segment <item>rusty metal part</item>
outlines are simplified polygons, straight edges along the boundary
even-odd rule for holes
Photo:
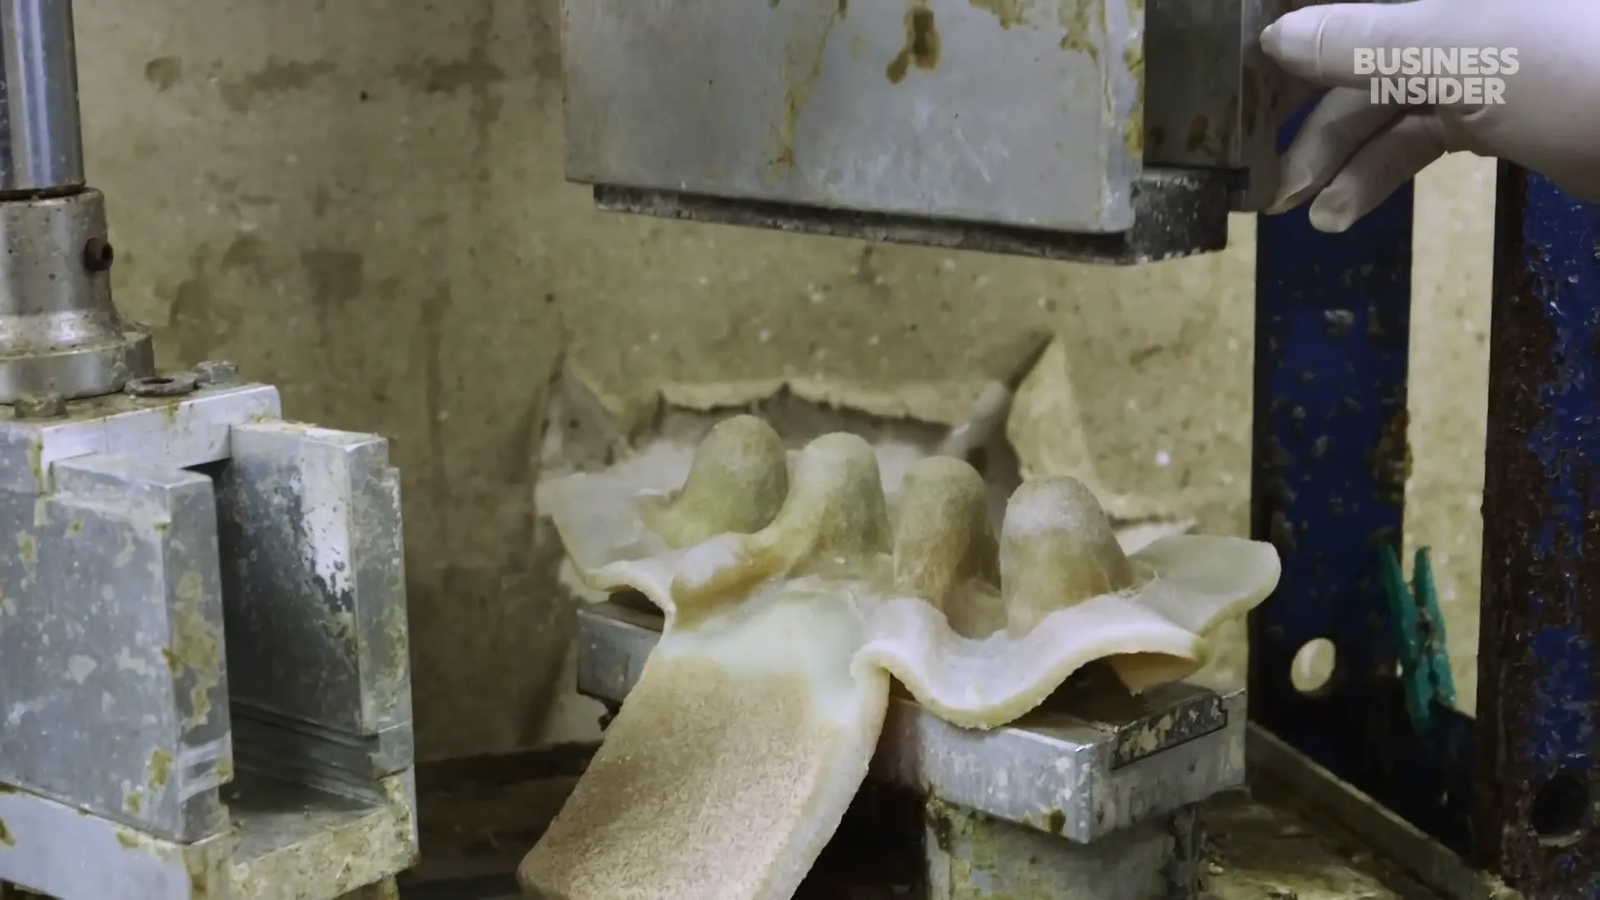
[[[1265,209],[1276,189],[1278,174],[1276,127],[1293,108],[1286,76],[1260,50],[1259,36],[1263,28],[1293,6],[1288,0],[1152,0],[1147,7],[1146,61],[1147,89],[1144,113],[1145,164],[1226,169],[1238,173],[1233,207],[1240,211]]]
[[[1596,209],[1569,198],[1546,179],[1503,163],[1499,175],[1484,502],[1483,576],[1479,673],[1475,827],[1477,859],[1532,900],[1593,896],[1600,890],[1600,836],[1595,822],[1597,720],[1600,715],[1600,551],[1600,429],[1600,265],[1596,258]]]

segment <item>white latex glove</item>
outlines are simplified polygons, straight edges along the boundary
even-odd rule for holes
[[[1281,213],[1316,195],[1308,216],[1318,231],[1342,232],[1432,162],[1447,153],[1462,151],[1505,159],[1546,176],[1576,198],[1600,202],[1600,0],[1417,0],[1397,4],[1343,3],[1296,9],[1264,30],[1262,49],[1293,77],[1330,90],[1310,114],[1282,162],[1280,188],[1270,213]],[[1504,105],[1427,107],[1373,104],[1369,75],[1355,73],[1356,48],[1516,48],[1519,70],[1505,76]]]

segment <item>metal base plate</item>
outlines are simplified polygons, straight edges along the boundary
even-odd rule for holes
[[[409,773],[383,781],[383,799],[362,800],[301,785],[291,785],[241,772],[225,793],[235,831],[186,845],[164,840],[21,790],[0,791],[0,871],[8,882],[56,898],[94,897],[109,900],[277,900],[286,896],[334,898],[382,880],[415,864],[415,839],[411,833],[415,790]]]

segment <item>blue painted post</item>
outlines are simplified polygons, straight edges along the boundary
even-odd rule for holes
[[[1503,163],[1499,175],[1487,441],[1477,739],[1476,858],[1531,900],[1600,897],[1600,838],[1592,811],[1600,681],[1600,322],[1600,267],[1595,208],[1570,199],[1542,177]]]
[[[1409,469],[1406,418],[1412,239],[1412,194],[1409,185],[1343,235],[1325,235],[1311,229],[1305,209],[1258,220],[1252,533],[1277,545],[1284,564],[1280,588],[1251,618],[1250,708],[1253,719],[1326,768],[1460,852],[1469,850],[1470,734],[1462,716],[1446,713],[1426,738],[1413,731],[1396,674],[1397,642],[1384,592],[1381,546],[1400,548],[1404,483]],[[1333,642],[1337,657],[1333,678],[1319,690],[1301,694],[1290,681],[1295,654],[1319,637]],[[1299,126],[1298,119],[1285,127],[1284,145]]]

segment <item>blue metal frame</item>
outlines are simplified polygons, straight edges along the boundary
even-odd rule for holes
[[[1303,210],[1259,219],[1252,531],[1278,546],[1285,567],[1279,591],[1251,617],[1251,716],[1295,748],[1454,850],[1501,874],[1532,900],[1600,896],[1600,834],[1593,833],[1589,797],[1600,691],[1600,550],[1584,560],[1585,539],[1600,536],[1600,482],[1590,478],[1600,458],[1600,257],[1594,208],[1573,202],[1542,178],[1503,166],[1500,178],[1485,510],[1482,645],[1477,725],[1454,709],[1436,709],[1431,726],[1419,733],[1405,709],[1393,620],[1382,582],[1382,547],[1399,550],[1409,455],[1405,438],[1413,209],[1409,185],[1343,235],[1318,234]],[[1289,670],[1302,646],[1320,637],[1332,641],[1338,654],[1333,678],[1319,691],[1304,695],[1291,684]],[[1280,135],[1285,146],[1301,121],[1299,116]]]
[[[1591,811],[1600,679],[1600,454],[1600,256],[1594,207],[1574,201],[1542,177],[1503,163],[1499,175],[1484,515],[1484,585],[1479,665],[1477,859],[1533,898],[1600,897],[1600,840]]]

